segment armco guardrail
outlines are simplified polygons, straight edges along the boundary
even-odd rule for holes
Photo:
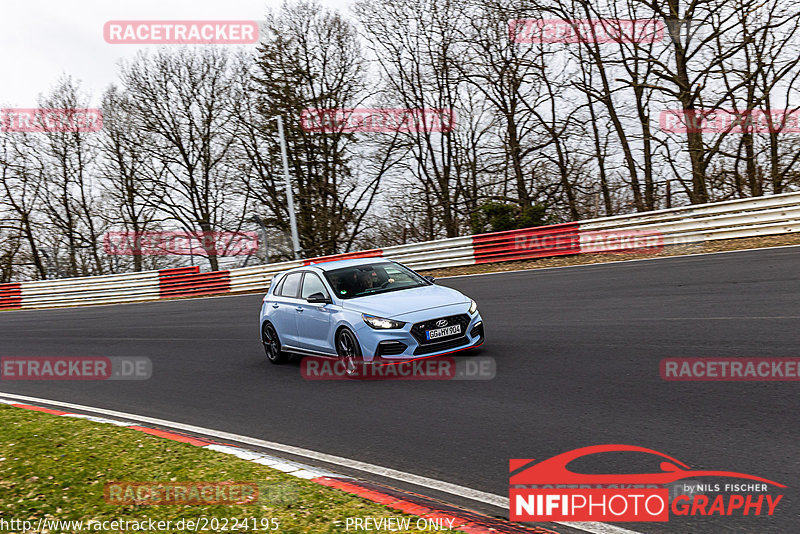
[[[528,259],[543,257],[576,254],[580,253],[580,223],[569,223],[567,224],[541,227],[478,235],[473,236],[473,255],[476,263],[488,263]]]
[[[617,216],[578,222],[409,244],[311,259],[200,274],[198,267],[193,267],[93,277],[0,284],[0,310],[134,302],[215,294],[229,294],[266,291],[275,274],[294,267],[328,260],[363,257],[388,257],[419,270],[519,260],[551,256],[631,250],[658,250],[665,246],[714,240],[800,232],[800,192],[780,195],[689,206],[639,214]]]

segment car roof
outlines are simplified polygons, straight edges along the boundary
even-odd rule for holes
[[[391,261],[387,259],[379,257],[371,257],[367,258],[357,258],[329,261],[323,261],[319,263],[312,263],[304,267],[314,267],[324,271],[329,271],[342,268],[364,265],[379,264],[384,264],[391,263]]]

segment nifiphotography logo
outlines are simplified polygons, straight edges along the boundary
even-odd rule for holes
[[[522,522],[540,521],[605,522],[664,522],[670,520],[670,513],[675,516],[772,516],[783,496],[768,493],[770,486],[785,488],[782,484],[757,476],[728,471],[706,470],[695,470],[675,458],[654,450],[630,445],[611,444],[585,447],[566,452],[540,462],[530,459],[510,459],[510,520]],[[568,465],[600,453],[645,453],[660,462],[660,472],[623,474],[582,474],[569,469]],[[691,478],[691,484],[678,484],[679,490],[671,499],[668,485]],[[729,479],[724,482],[697,483],[699,477]]]

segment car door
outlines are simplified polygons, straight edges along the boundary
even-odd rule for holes
[[[311,303],[306,300],[309,296],[319,293],[330,299],[330,292],[322,280],[315,272],[306,271],[303,280],[300,298],[297,309],[298,347],[331,354],[335,352],[331,333],[333,304],[319,303]]]
[[[282,344],[287,345],[297,346],[298,342],[297,317],[298,313],[296,310],[299,302],[299,296],[303,273],[301,272],[296,272],[287,274],[276,293],[268,304],[271,308],[268,312]]]

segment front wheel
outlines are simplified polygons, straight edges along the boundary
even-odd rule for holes
[[[262,343],[263,341],[266,356],[269,362],[273,364],[281,364],[286,362],[288,358],[287,353],[282,351],[280,342],[277,333],[272,324],[267,322],[262,326]]]
[[[338,332],[336,344],[338,357],[344,365],[347,376],[355,376],[357,373],[357,366],[361,359],[362,355],[360,345],[353,332],[345,328]]]

